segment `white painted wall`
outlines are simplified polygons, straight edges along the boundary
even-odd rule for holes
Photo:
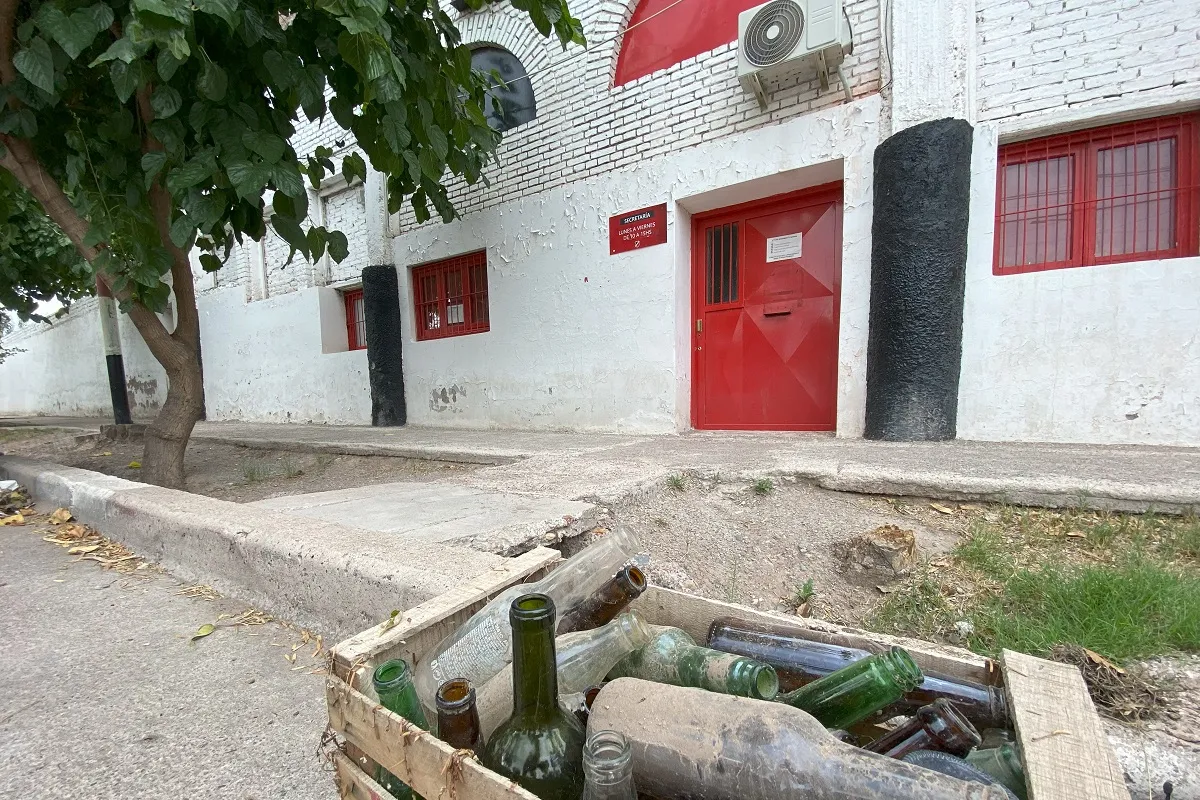
[[[371,407],[365,350],[346,351],[345,311],[335,289],[309,288],[247,304],[239,287],[209,292],[199,298],[208,419],[278,422],[369,424]]]
[[[1200,444],[1200,257],[1086,267],[1003,276],[992,275],[998,126],[988,122],[977,127],[975,137],[961,382],[958,412],[958,436],[966,439],[1184,445]]]
[[[43,415],[112,417],[112,406],[96,301],[90,297],[74,304],[70,312],[52,323],[26,323],[4,338],[5,347],[26,350],[10,357],[0,364],[0,415]],[[153,416],[165,401],[167,386],[166,376],[127,317],[120,315],[118,321],[131,411],[135,417]]]
[[[846,173],[838,432],[843,435],[861,435],[865,400],[865,360],[869,279],[872,161],[878,127],[879,97],[873,96],[715,142],[645,160],[639,164],[469,214],[451,225],[428,225],[394,239],[406,332],[405,377],[410,422],[431,425],[666,432],[690,426],[690,230],[688,214],[822,183]],[[488,249],[491,331],[425,343],[416,341],[407,267],[479,249]],[[610,256],[607,231],[609,215],[662,202],[668,203],[668,244]]]

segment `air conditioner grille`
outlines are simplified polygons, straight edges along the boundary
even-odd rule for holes
[[[744,60],[757,67],[767,67],[787,58],[799,44],[804,31],[804,15],[799,5],[792,0],[773,0],[755,14],[746,28],[741,44]]]

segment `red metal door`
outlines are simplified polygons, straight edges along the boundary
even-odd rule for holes
[[[841,237],[841,189],[838,185],[694,217],[693,230],[694,341],[693,378],[693,425],[708,429],[834,430],[836,425],[837,365]]]

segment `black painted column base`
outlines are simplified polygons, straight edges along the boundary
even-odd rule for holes
[[[365,329],[372,408],[372,426],[402,426],[408,421],[404,391],[402,346],[403,335],[396,268],[390,265],[366,266],[362,274]]]
[[[107,372],[115,425],[130,425],[132,421],[126,388],[126,379],[122,354],[111,354],[106,356]]]
[[[870,324],[867,361],[866,438],[899,441],[955,439],[961,355],[971,169],[972,127],[962,119],[944,119],[918,124],[887,139],[875,150],[871,274]]]

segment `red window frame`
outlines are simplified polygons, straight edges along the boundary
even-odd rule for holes
[[[363,290],[361,289],[343,291],[348,339],[348,350],[355,350],[366,349],[365,336],[365,313],[363,299]]]
[[[1000,147],[997,174],[993,269],[996,276],[1074,267],[1153,260],[1200,255],[1200,114],[1183,114],[1142,120],[1009,144]],[[1175,169],[1169,188],[1148,188],[1102,198],[1098,170],[1103,153],[1113,149],[1162,141],[1174,138]],[[1174,241],[1169,247],[1103,255],[1104,226],[1108,228],[1108,252],[1115,250],[1117,228],[1124,242],[1132,240],[1136,248],[1139,210],[1145,210],[1147,224],[1160,203],[1168,199],[1174,203]],[[1049,166],[1039,171],[1033,192],[1019,189],[1012,195],[1020,207],[1006,211],[1006,167],[1035,164],[1059,158],[1069,158],[1069,196],[1065,202],[1056,202],[1048,180]],[[1045,232],[1049,234],[1052,216],[1066,219],[1066,256],[1050,260],[1052,245],[1035,233],[1039,215],[1045,222]],[[1006,225],[1024,226],[1014,230],[1014,243],[1022,249],[1016,263],[1005,265]],[[1161,176],[1160,163],[1139,165],[1135,148],[1133,165],[1135,182],[1141,166]],[[1117,225],[1118,213],[1126,225],[1132,216],[1132,228]],[[1153,220],[1155,238],[1160,234],[1159,220]],[[1030,172],[1026,171],[1021,177],[1028,185]],[[1155,159],[1161,158],[1161,148],[1155,148]],[[1032,237],[1033,256],[1027,252]],[[1149,242],[1150,230],[1142,230]],[[1046,256],[1038,259],[1039,247]],[[1107,227],[1100,222],[1107,215]]]
[[[411,268],[411,279],[417,341],[423,341],[486,332],[491,329],[488,296],[486,249]]]

